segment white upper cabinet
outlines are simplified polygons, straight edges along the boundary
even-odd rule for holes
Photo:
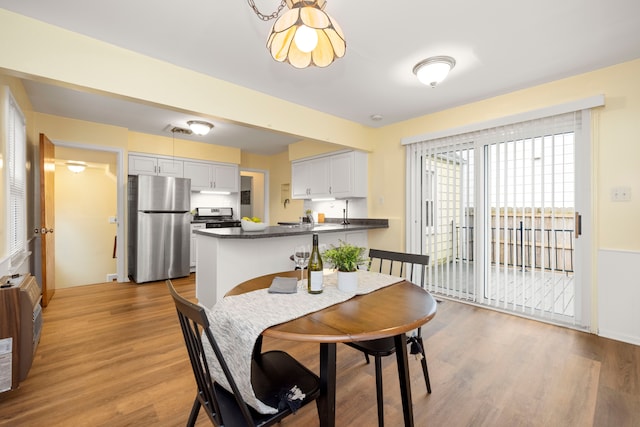
[[[307,160],[297,161],[292,163],[292,198],[305,199],[316,197],[322,197],[326,195],[329,189],[329,164],[325,158],[319,158]]]
[[[239,192],[239,169],[237,165],[231,165],[215,164],[213,167],[213,190],[222,191]]]
[[[183,161],[170,158],[163,158],[152,156],[133,154],[129,154],[129,175],[153,175],[179,177],[183,177]]]
[[[184,171],[185,177],[191,179],[191,187],[192,191],[207,190],[211,189],[211,165],[207,163],[186,161]]]
[[[367,153],[351,151],[316,158],[299,160],[292,162],[292,198],[297,199],[367,197]]]
[[[367,196],[367,183],[368,159],[366,153],[353,151],[336,155],[329,157],[330,195],[336,198],[361,197],[363,198]]]
[[[239,180],[239,170],[237,165],[207,162],[200,162],[184,161],[184,178],[191,178],[191,187],[192,191],[203,191],[238,192]]]
[[[305,199],[309,197],[310,177],[310,173],[311,169],[306,161],[293,161],[291,167],[292,174],[291,183],[292,198],[297,199]]]

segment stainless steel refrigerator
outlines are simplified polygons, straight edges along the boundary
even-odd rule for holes
[[[128,178],[128,262],[130,279],[137,283],[189,276],[190,232],[190,179],[158,176],[133,175]]]

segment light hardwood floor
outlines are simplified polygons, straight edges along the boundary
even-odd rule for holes
[[[450,301],[439,304],[437,316],[424,329],[433,393],[427,396],[418,361],[410,360],[415,426],[640,426],[640,347]],[[29,376],[16,391],[0,394],[0,426],[184,426],[193,400],[195,388],[174,307],[163,282],[141,285],[111,283],[58,290],[44,313],[44,327],[41,341]],[[373,365],[367,366],[361,354],[346,346],[338,345],[337,426],[373,426],[377,424]],[[394,356],[384,359],[385,414],[386,426],[398,426],[403,424]],[[318,371],[318,345],[280,342],[265,339],[265,349],[277,347],[287,350],[312,369]],[[281,425],[312,427],[318,425],[315,405],[308,405]],[[194,277],[174,281],[178,291],[190,299],[194,298]],[[201,414],[198,425],[208,425],[207,417]]]

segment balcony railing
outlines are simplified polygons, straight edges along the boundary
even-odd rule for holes
[[[573,272],[573,257],[574,249],[573,245],[574,229],[557,229],[527,228],[521,220],[517,227],[491,228],[491,264],[496,265],[506,265],[526,269],[542,269],[554,271]],[[474,261],[474,226],[456,226],[451,222],[451,241],[455,243],[455,256],[456,260]]]

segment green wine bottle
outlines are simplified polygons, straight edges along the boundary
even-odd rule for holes
[[[312,294],[318,294],[323,292],[323,264],[318,247],[318,233],[313,233],[313,245],[308,264],[307,275],[308,273],[308,292]]]

